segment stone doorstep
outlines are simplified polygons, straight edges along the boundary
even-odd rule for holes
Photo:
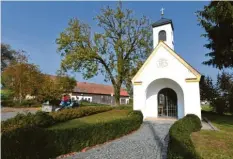
[[[178,120],[179,119],[173,118],[160,118],[152,117],[148,117],[143,120],[145,121],[174,121],[174,122]]]

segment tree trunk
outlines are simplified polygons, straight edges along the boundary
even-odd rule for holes
[[[115,106],[119,106],[120,104],[120,87],[119,86],[115,86],[114,89],[115,105]]]
[[[20,90],[19,93],[20,91],[19,95],[20,103],[21,105],[22,99],[21,86],[21,80],[20,82]]]

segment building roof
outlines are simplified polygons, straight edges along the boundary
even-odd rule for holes
[[[171,24],[173,31],[174,29],[173,24],[171,19],[161,18],[161,19],[152,24],[152,28],[153,27],[161,26],[167,24]]]
[[[92,83],[84,82],[77,82],[77,84],[75,88],[74,87],[74,92],[86,93],[97,94],[105,94],[109,95],[114,94],[114,91],[113,86],[101,84]],[[125,89],[121,89],[120,96],[129,96],[126,90]]]
[[[136,81],[137,78],[141,73],[146,66],[151,60],[153,56],[155,56],[156,53],[159,48],[159,47],[163,47],[173,56],[180,62],[191,72],[197,77],[195,78],[189,78],[185,79],[187,83],[188,82],[199,82],[201,77],[201,74],[194,68],[188,63],[180,56],[165,43],[162,41],[159,42],[159,43],[154,49],[151,54],[147,59],[139,70],[133,78],[132,81],[133,84],[139,84],[137,83],[141,84],[141,81]]]
[[[95,83],[81,82],[77,82],[75,87],[73,91],[74,92],[84,93],[97,94],[102,94],[109,95],[114,94],[114,91],[113,86],[109,85],[99,84]],[[122,88],[120,94],[120,96],[129,96],[129,95],[126,90]],[[48,75],[52,80],[56,79],[56,76],[54,75]]]

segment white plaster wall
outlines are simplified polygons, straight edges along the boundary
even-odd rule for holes
[[[145,96],[144,87],[143,89],[142,85],[134,85],[133,88],[133,102],[134,104],[133,109],[135,110],[139,110],[143,111],[142,109],[144,108],[145,102]]]
[[[120,97],[120,104],[128,104],[129,102],[129,97]],[[126,99],[125,100],[126,103],[122,103],[121,101],[122,99]]]
[[[77,101],[83,100],[87,100],[88,102],[88,99],[91,103],[92,101],[92,96],[75,96],[71,94],[69,94],[72,100],[72,98],[75,100],[79,100]],[[77,99],[77,97],[78,97],[78,98]]]
[[[158,92],[164,88],[170,88],[176,92],[177,98],[177,107],[178,113],[177,111],[178,117],[178,118],[182,118],[184,115],[184,97],[182,88],[174,81],[170,79],[166,79],[162,78],[164,79],[158,79],[152,82],[148,87],[146,91],[146,104],[144,108],[144,118],[151,117],[157,117],[158,115]]]
[[[147,85],[153,81],[153,80],[161,78],[169,78],[175,81],[180,85],[182,86],[185,81],[186,78],[195,78],[196,76],[187,69],[184,65],[168,52],[165,48],[161,46],[157,51],[150,61],[143,70],[140,75],[139,77],[138,75],[137,81],[142,81],[144,82],[142,83]],[[166,60],[167,66],[165,67],[158,67],[158,61],[162,59],[165,60]]]
[[[163,47],[160,47],[150,61],[145,67],[135,81],[140,81],[143,83],[140,85],[134,85],[134,110],[141,110],[145,118],[146,117],[157,117],[157,94],[160,89],[167,87],[171,88],[177,93],[179,100],[182,99],[181,94],[183,91],[183,105],[182,100],[178,103],[179,107],[178,116],[180,118],[187,114],[191,113],[197,115],[201,118],[200,98],[199,83],[195,82],[188,83],[184,80],[187,78],[195,78],[196,76],[192,73],[180,62],[173,56]],[[166,67],[158,67],[158,60],[164,59],[168,62]],[[170,79],[166,81],[157,79],[164,79]],[[160,82],[154,83],[157,80]],[[154,84],[152,85],[149,84]],[[148,96],[147,94],[148,91]]]
[[[200,94],[199,83],[197,82],[189,82],[191,83],[186,83],[184,91],[185,99],[185,115],[190,114],[196,114],[201,120],[201,109],[200,98]]]
[[[174,42],[173,36],[173,32],[171,24],[168,24],[164,25],[156,27],[153,28],[153,44],[154,48],[156,47],[159,42],[159,40],[158,36],[160,31],[163,30],[166,32],[166,37],[167,37],[165,42],[168,46],[174,50],[174,46],[173,42]]]

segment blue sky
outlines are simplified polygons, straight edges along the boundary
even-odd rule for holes
[[[61,32],[66,28],[70,18],[76,17],[83,22],[89,24],[93,33],[101,31],[101,29],[97,26],[97,22],[93,18],[100,13],[101,8],[108,5],[115,7],[117,2],[2,2],[2,42],[9,44],[15,49],[21,49],[27,51],[30,55],[30,61],[38,65],[43,73],[54,74],[59,67],[61,59],[58,53],[56,52],[57,48],[55,41],[59,34]],[[210,2],[132,2],[123,2],[123,7],[133,10],[136,17],[140,18],[144,15],[149,18],[152,23],[160,19],[160,10],[163,6],[165,9],[165,18],[173,19],[174,32],[175,51],[200,72],[205,75],[209,75],[214,78],[219,70],[200,64],[206,59],[204,55],[208,50],[203,47],[207,40],[199,36],[205,31],[198,25],[197,19],[194,12],[203,8],[203,7]],[[103,76],[99,75],[87,81],[98,83],[105,83]],[[80,74],[76,73],[75,76],[78,81],[85,81]]]

